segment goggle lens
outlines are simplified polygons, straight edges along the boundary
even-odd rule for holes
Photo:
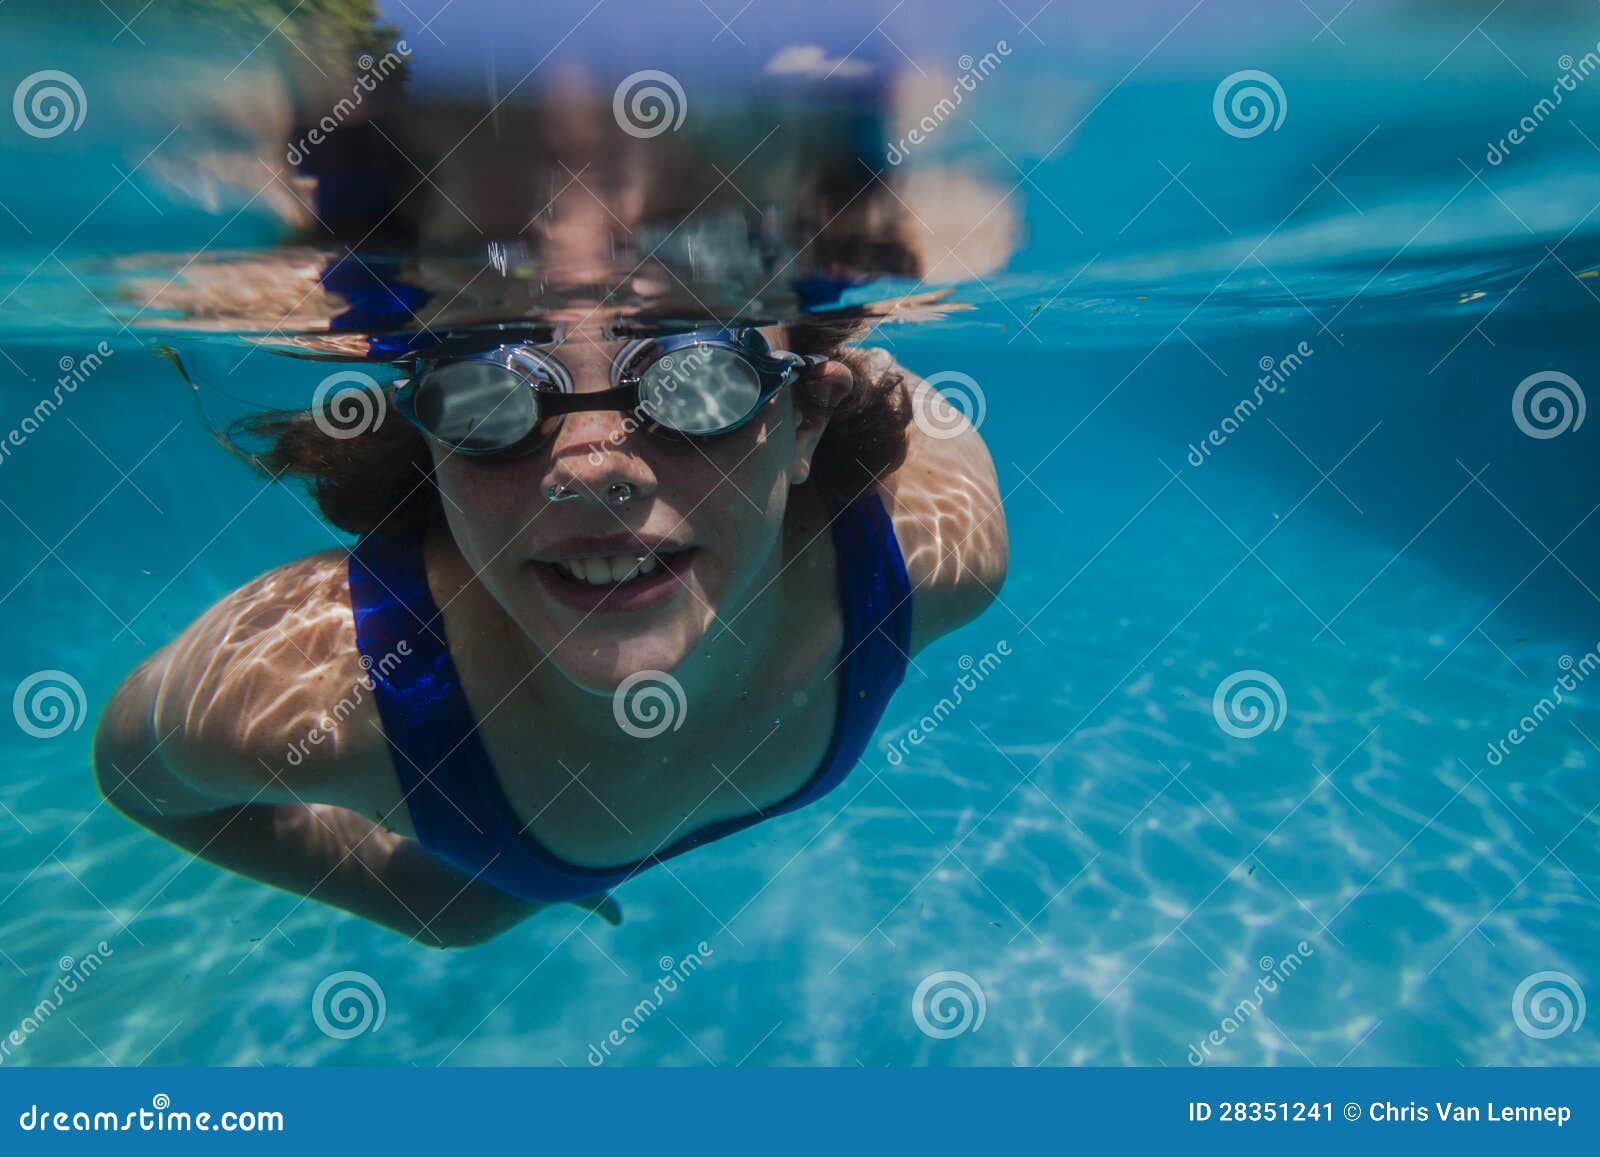
[[[571,394],[574,386],[560,363],[525,347],[503,347],[489,355],[442,362],[425,370],[410,393],[408,416],[434,439],[463,453],[492,455],[512,451],[552,434],[564,414],[584,405],[556,404],[548,393]],[[788,377],[766,372],[742,346],[694,342],[653,357],[645,343],[639,341],[637,361],[624,352],[613,365],[614,391],[626,381],[636,382],[636,412],[662,430],[689,436],[715,435],[735,429],[753,416],[766,396]],[[627,378],[626,368],[641,361],[637,378]]]
[[[543,359],[522,350],[510,355],[510,367],[495,360],[478,359],[447,363],[431,370],[419,384],[413,403],[416,420],[435,438],[459,450],[474,453],[490,453],[507,449],[526,439],[540,421],[539,392],[564,392],[568,387],[564,379],[557,376]]]
[[[639,389],[639,408],[646,416],[664,427],[688,435],[712,435],[738,425],[752,414],[761,398],[763,382],[752,363],[733,349],[709,346],[694,346],[665,355],[652,363],[641,374]]]

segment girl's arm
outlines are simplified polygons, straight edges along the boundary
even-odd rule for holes
[[[133,820],[200,859],[282,889],[334,906],[435,947],[465,946],[493,938],[541,908],[465,876],[415,843],[344,807],[299,801],[292,787],[264,766],[251,789],[248,774],[182,775],[173,768],[188,741],[181,725],[161,737],[155,733],[153,709],[167,663],[164,652],[132,674],[109,704],[95,737],[94,760],[96,779],[106,799]],[[240,790],[218,790],[235,782]]]
[[[370,689],[365,694],[349,609],[344,552],[328,552],[285,565],[226,597],[129,676],[108,705],[96,734],[93,759],[97,782],[106,799],[135,822],[209,863],[351,913],[440,948],[478,944],[506,930],[546,906],[521,900],[462,873],[380,822],[404,810]],[[314,748],[302,742],[311,730],[327,732],[335,703],[341,722]],[[604,898],[588,906],[615,924],[615,904]]]
[[[151,817],[127,812],[154,833],[216,866],[347,911],[432,947],[463,947],[479,944],[500,934],[540,908],[474,882],[424,851],[414,841],[385,830],[350,811],[324,804],[238,804],[185,816]]]
[[[907,455],[901,467],[881,480],[878,487],[892,518],[913,589],[912,654],[974,619],[998,599],[1009,569],[1009,536],[1000,487],[993,462],[983,438],[965,416],[966,409],[978,409],[972,398],[947,400],[937,390],[882,350],[872,350],[876,372],[896,368],[906,377],[914,417],[908,429]]]

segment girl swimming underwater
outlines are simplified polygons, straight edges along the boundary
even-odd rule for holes
[[[308,478],[325,518],[361,541],[283,564],[224,598],[129,676],[108,706],[95,740],[95,776],[108,801],[153,832],[215,864],[442,947],[482,943],[551,903],[576,902],[616,919],[608,890],[665,859],[820,798],[851,774],[911,656],[984,610],[1003,583],[1009,551],[994,469],[979,434],[885,353],[846,347],[846,332],[820,324],[695,332],[620,341],[590,314],[571,316],[555,340],[432,350],[385,399],[405,415],[350,438],[332,438],[310,413],[257,419],[269,471]],[[642,688],[666,715],[629,714]]]

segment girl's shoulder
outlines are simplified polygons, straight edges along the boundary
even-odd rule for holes
[[[921,377],[896,364],[906,381],[912,408],[905,460],[897,470],[878,481],[878,492],[892,518],[913,591],[912,653],[976,617],[998,597],[1009,564],[1009,537],[997,475],[987,445],[961,405],[947,399]],[[890,359],[885,350],[874,353]]]
[[[339,802],[336,780],[349,780],[386,753],[370,679],[358,652],[348,586],[348,551],[332,549],[279,565],[216,602],[150,662],[159,666],[159,687],[150,710],[161,750],[180,776],[230,794],[259,790],[261,802]]]

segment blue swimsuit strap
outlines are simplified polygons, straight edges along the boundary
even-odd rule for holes
[[[369,536],[359,541],[350,558],[349,581],[358,647],[369,673],[397,775],[421,845],[465,872],[530,901],[554,902],[593,896],[662,861],[817,800],[844,781],[864,752],[888,701],[904,677],[910,645],[911,590],[891,519],[875,493],[836,509],[833,525],[844,636],[838,716],[826,757],[817,773],[792,796],[754,814],[707,825],[643,860],[605,868],[587,868],[557,858],[534,839],[505,796],[481,740],[444,636],[443,623],[427,582],[418,536]]]

